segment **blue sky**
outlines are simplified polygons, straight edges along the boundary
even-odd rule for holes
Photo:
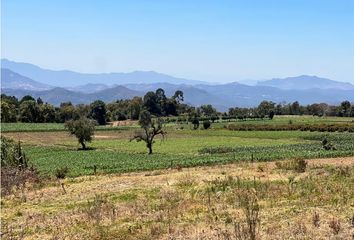
[[[1,35],[2,57],[17,61],[28,62],[50,69],[68,69],[83,72],[127,72],[137,70],[151,70],[186,78],[217,82],[236,81],[247,79],[264,79],[308,74],[331,78],[336,80],[354,82],[354,0],[252,0],[248,1],[168,0],[144,0],[138,1],[90,0],[2,0]]]

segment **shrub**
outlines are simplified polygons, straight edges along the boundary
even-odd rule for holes
[[[237,197],[239,204],[243,211],[245,216],[245,220],[243,224],[235,222],[235,233],[236,239],[245,239],[256,240],[257,236],[258,229],[260,225],[260,219],[259,215],[260,207],[258,203],[258,198],[255,189],[248,189],[243,191],[237,192]]]
[[[55,172],[55,175],[57,179],[64,179],[68,173],[69,171],[68,167],[59,167],[61,168],[57,168]]]
[[[1,170],[1,194],[4,195],[8,195],[12,193],[15,188],[19,189],[23,189],[25,187],[26,183],[35,184],[39,183],[40,179],[37,171],[34,167],[24,169],[14,168],[2,167]]]
[[[326,150],[336,150],[336,147],[330,142],[329,142],[327,138],[324,138],[322,141],[322,147]]]
[[[28,161],[23,150],[22,151],[21,142],[17,144],[11,139],[1,136],[1,156],[0,154],[1,162],[1,194],[6,195],[11,194],[15,188],[23,190],[27,182],[32,184],[37,183],[41,180],[39,179],[38,173],[34,167],[28,167]]]
[[[211,125],[210,121],[209,120],[205,120],[204,122],[203,120],[203,125],[204,129],[209,129]]]
[[[195,130],[199,128],[199,119],[198,118],[194,118],[192,121],[194,131]]]
[[[1,153],[0,157],[1,161],[1,167],[12,167],[27,168],[28,166],[28,161],[22,149],[20,140],[17,145],[12,139],[1,136]]]

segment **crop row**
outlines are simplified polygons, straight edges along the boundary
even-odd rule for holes
[[[305,144],[287,144],[271,146],[257,146],[228,148],[224,147],[204,148],[200,149],[199,154],[166,154],[156,153],[152,155],[114,151],[102,150],[80,151],[57,148],[39,147],[33,147],[27,146],[26,152],[30,159],[30,163],[34,164],[42,174],[49,175],[53,175],[56,168],[67,166],[70,170],[69,175],[73,176],[88,175],[93,174],[94,165],[99,173],[118,173],[140,171],[173,168],[198,166],[205,165],[213,165],[229,163],[240,161],[266,161],[295,158],[294,157],[312,158],[333,157],[354,156],[354,150],[353,143],[345,141],[336,144],[336,150],[324,150],[321,146],[321,142],[316,142]]]
[[[260,125],[246,124],[238,125],[234,124],[230,124],[224,127],[228,128],[227,129],[235,131],[298,131],[296,130],[305,131],[309,131],[330,132],[354,132],[354,124],[294,124],[264,125],[266,124]]]

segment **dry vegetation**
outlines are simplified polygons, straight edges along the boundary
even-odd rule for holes
[[[307,160],[305,171],[297,171],[297,164],[293,162],[278,164],[274,162],[260,163],[243,163],[219,166],[164,170],[116,175],[102,175],[60,179],[52,182],[45,182],[40,186],[27,186],[26,191],[15,191],[1,200],[2,239],[352,239],[353,234],[354,192],[354,157],[344,158]]]

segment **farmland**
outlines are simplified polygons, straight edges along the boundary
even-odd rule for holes
[[[70,170],[69,175],[73,177],[93,174],[93,169],[96,165],[98,173],[118,173],[170,168],[231,163],[241,161],[267,161],[299,157],[310,158],[354,156],[354,133],[326,133],[298,131],[231,131],[219,127],[217,123],[215,128],[207,130],[191,130],[185,127],[181,130],[174,125],[167,127],[167,137],[162,140],[157,139],[154,148],[155,155],[147,155],[145,144],[141,142],[137,143],[129,141],[132,133],[131,127],[96,132],[95,139],[90,146],[94,150],[84,151],[77,151],[79,146],[75,138],[71,137],[65,132],[55,132],[54,128],[48,132],[23,132],[19,133],[13,132],[4,134],[13,138],[22,140],[27,154],[32,164],[36,166],[43,175],[52,175],[56,168],[67,166]],[[323,149],[321,142],[324,137],[336,144],[336,150],[327,151]]]
[[[21,142],[30,164],[34,166],[44,180],[40,185],[28,186],[25,191],[19,190],[2,200],[2,218],[6,231],[4,240],[23,236],[27,239],[51,239],[55,235],[59,239],[117,239],[117,235],[124,239],[234,239],[235,227],[244,221],[243,205],[237,200],[244,194],[256,195],[260,208],[260,223],[258,235],[263,239],[301,239],[305,237],[324,239],[333,238],[344,239],[351,235],[350,221],[353,211],[354,132],[284,131],[236,131],[226,128],[230,124],[276,125],[289,124],[341,124],[354,125],[352,118],[322,118],[305,116],[301,117],[276,117],[272,120],[265,120],[229,122],[225,121],[213,123],[210,129],[193,130],[190,124],[169,122],[165,127],[167,134],[164,139],[156,139],[152,155],[148,155],[145,143],[130,140],[138,125],[114,127],[110,126],[98,127],[87,151],[80,150],[77,140],[66,132],[62,124],[2,124],[3,135]],[[306,172],[298,172],[273,161],[286,162],[294,159],[308,159]],[[56,169],[68,167],[67,177],[61,181],[62,187],[55,178]],[[334,147],[326,150],[321,142],[325,139]],[[319,214],[319,224],[314,219]]]

